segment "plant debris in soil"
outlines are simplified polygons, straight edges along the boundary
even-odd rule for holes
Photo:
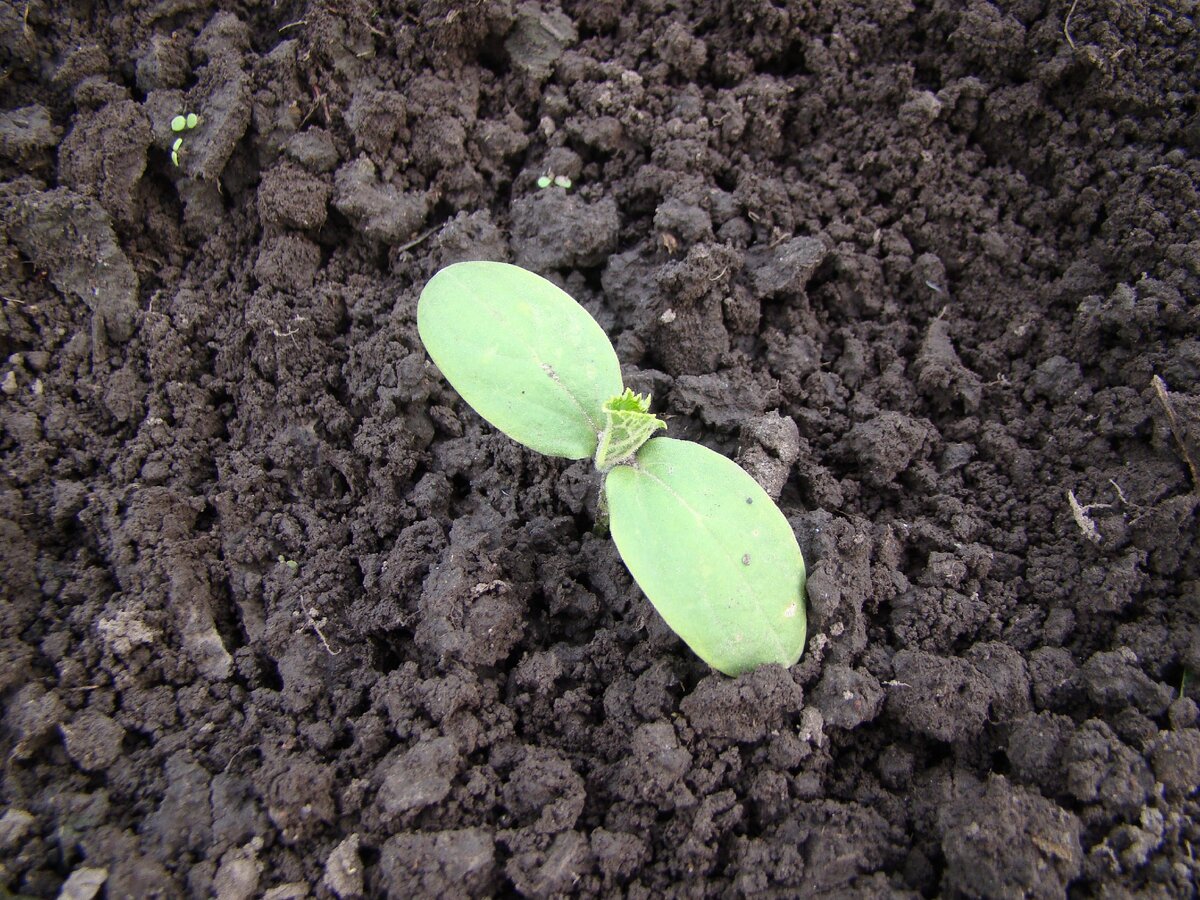
[[[0,6],[0,745],[0,889],[30,897],[560,896],[1191,896],[1197,891],[1200,629],[1200,319],[1200,44],[1193,3],[1032,0],[946,2],[344,2],[68,4],[32,0]],[[494,432],[456,396],[428,360],[416,335],[416,297],[437,268],[467,258],[515,262],[554,280],[583,302],[612,338],[633,389],[652,392],[670,431],[738,459],[781,502],[808,560],[809,645],[799,665],[728,678],[709,671],[664,626],[594,525],[598,483],[588,464],[541,458]],[[173,162],[173,117],[196,113]]]

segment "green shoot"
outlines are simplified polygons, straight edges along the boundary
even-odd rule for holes
[[[635,394],[631,389],[626,388],[624,394],[604,402],[605,426],[600,435],[595,458],[596,468],[602,472],[607,472],[616,465],[631,463],[636,452],[649,438],[656,431],[667,427],[665,422],[648,413],[651,396]]]
[[[781,511],[756,482],[734,462],[696,443],[652,436],[667,425],[649,412],[650,398],[623,387],[617,356],[602,329],[579,304],[553,284],[519,267],[493,262],[463,262],[441,269],[425,287],[418,305],[418,329],[426,349],[447,380],[484,419],[515,440],[543,454],[578,459],[592,457],[603,478],[602,504],[607,506],[613,539],[632,576],[670,627],[709,665],[732,676],[770,662],[790,666],[800,658],[806,639],[805,566],[796,538]]]
[[[171,119],[170,126],[172,132],[177,133],[194,129],[200,120],[196,113],[177,114]],[[174,140],[171,150],[171,161],[178,168],[183,139],[182,135]]]
[[[553,185],[564,189],[569,189],[573,183],[569,176],[561,175],[544,174],[537,179],[536,184],[541,189],[546,189]]]

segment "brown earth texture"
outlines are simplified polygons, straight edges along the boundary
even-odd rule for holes
[[[545,0],[281,0],[274,2],[7,0],[0,6],[0,749],[0,896],[92,898],[615,897],[1185,897],[1197,892],[1200,658],[1200,41],[1194,0],[866,0]],[[514,261],[563,285],[611,335],[630,385],[652,393],[673,434],[738,459],[778,498],[808,560],[809,643],[800,664],[730,678],[711,671],[665,627],[595,523],[599,481],[591,463],[545,459],[496,432],[463,402],[427,358],[416,331],[416,299],[438,268],[466,258]]]

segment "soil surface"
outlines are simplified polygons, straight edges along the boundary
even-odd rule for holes
[[[102,897],[613,896],[1190,896],[1197,890],[1200,658],[1200,82],[1197,4],[1080,0],[506,2],[81,2],[0,4],[0,699],[0,889],[31,897]],[[612,335],[629,382],[669,417],[670,431],[737,458],[777,495],[808,559],[809,645],[799,665],[728,678],[709,671],[665,628],[593,522],[599,481],[589,464],[539,458],[482,423],[427,361],[414,325],[418,292],[440,266],[470,257],[514,261],[563,284]],[[174,133],[171,120],[190,111],[197,127]]]

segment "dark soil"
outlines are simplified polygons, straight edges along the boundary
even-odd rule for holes
[[[1200,73],[1195,1],[1041,0],[827,3],[724,0],[230,3],[30,1],[0,4],[0,567],[0,695],[3,699],[0,887],[34,897],[124,897],[587,896],[1189,896],[1197,889],[1200,659]],[[651,391],[671,430],[740,459],[779,497],[809,561],[810,644],[799,665],[730,679],[708,671],[661,623],[606,538],[592,535],[598,482],[589,464],[542,459],[495,432],[466,407],[426,358],[414,327],[418,292],[439,266],[468,257],[513,260],[562,283],[609,331],[634,388]],[[172,165],[172,116],[198,113]],[[536,187],[543,174],[569,176],[572,189]]]

